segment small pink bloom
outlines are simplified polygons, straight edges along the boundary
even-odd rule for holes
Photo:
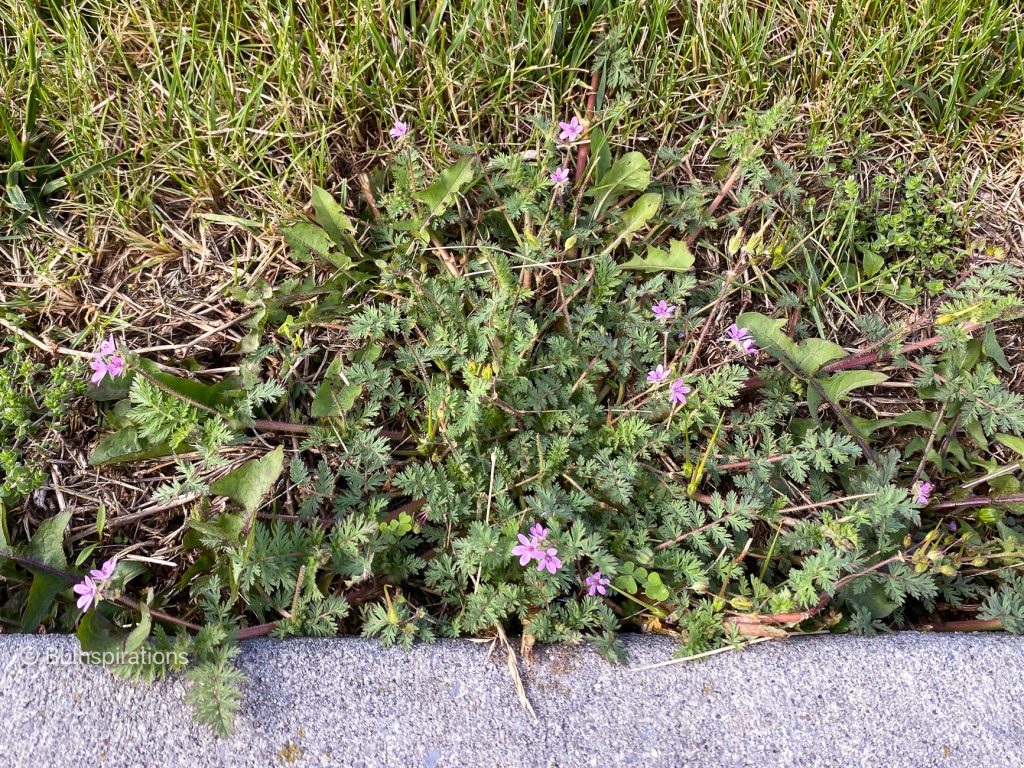
[[[559,126],[561,130],[559,136],[560,140],[570,143],[575,141],[583,132],[583,127],[578,118],[574,115],[569,122],[560,122]]]
[[[538,548],[537,542],[528,538],[522,534],[518,534],[518,538],[521,543],[512,550],[512,554],[520,557],[520,565],[525,566],[532,560],[541,556],[541,552]]]
[[[540,552],[538,556],[538,571],[542,571],[546,569],[553,574],[562,566],[562,562],[557,556],[557,549],[552,547]]]
[[[408,125],[400,120],[396,120],[393,127],[388,131],[392,138],[397,139],[404,137],[408,131]]]
[[[663,365],[659,364],[656,368],[648,372],[647,377],[647,382],[655,384],[662,382],[668,377],[670,372]]]
[[[652,306],[652,312],[658,320],[665,321],[671,319],[677,307],[674,305],[669,305],[665,300],[661,300]]]
[[[595,596],[596,594],[607,595],[606,586],[610,584],[610,580],[602,576],[601,572],[599,570],[585,579],[588,590],[588,596]]]
[[[924,482],[918,486],[915,496],[914,503],[922,505],[926,505],[929,501],[930,495],[934,488],[934,486],[929,482]]]
[[[93,372],[89,380],[92,384],[99,384],[107,374],[113,377],[120,376],[124,369],[124,361],[122,357],[115,354],[116,346],[112,334],[102,342],[89,364]]]
[[[687,401],[686,395],[691,392],[691,388],[685,385],[683,378],[678,378],[670,386],[671,396],[672,402],[681,405],[685,405]]]
[[[743,350],[744,354],[758,354],[759,350],[754,346],[755,340],[748,329],[738,327],[735,323],[729,327],[726,333],[727,339],[737,345]]]
[[[74,585],[73,591],[80,596],[77,601],[77,607],[84,612],[97,600],[97,586],[89,576],[86,576],[81,583]]]
[[[92,384],[99,384],[107,373],[107,364],[99,357],[95,357],[90,362],[90,366],[93,371],[93,373],[89,380]]]
[[[567,182],[569,178],[569,172],[567,168],[559,168],[549,175],[550,180],[556,185],[560,185]]]
[[[537,542],[542,541],[547,538],[549,531],[539,523],[535,523],[530,529],[530,533],[536,543]]]
[[[99,569],[94,569],[90,571],[90,574],[97,582],[109,580],[113,575],[117,565],[117,558],[111,558],[103,563]]]

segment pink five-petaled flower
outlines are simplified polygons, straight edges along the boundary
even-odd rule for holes
[[[95,602],[97,598],[97,584],[87,575],[81,583],[74,585],[73,591],[80,596],[77,601],[77,607],[84,612],[88,610],[91,604]]]
[[[536,543],[538,543],[546,539],[549,532],[548,529],[544,528],[540,523],[535,523],[530,529],[530,533]]]
[[[396,120],[393,126],[389,131],[390,136],[395,139],[399,139],[405,136],[408,131],[408,125],[400,120]]]
[[[557,548],[551,547],[544,550],[540,551],[537,558],[538,562],[538,571],[542,571],[546,569],[553,574],[560,568],[562,564],[561,560],[557,556]]]
[[[573,116],[569,122],[564,122],[560,121],[559,126],[561,130],[559,136],[560,140],[570,143],[575,141],[583,132],[584,129],[577,116]]]
[[[670,372],[663,365],[659,364],[656,368],[648,372],[647,377],[647,381],[653,384],[657,384],[663,381],[668,377]]]
[[[117,558],[111,558],[103,563],[99,569],[94,569],[90,571],[90,576],[98,582],[109,580],[113,575],[117,565]]]
[[[681,405],[685,405],[687,401],[686,395],[691,392],[691,388],[685,385],[683,379],[679,378],[672,382],[670,389],[672,402]]]
[[[537,538],[529,539],[524,534],[517,534],[521,544],[512,549],[512,554],[520,557],[520,565],[525,566],[533,559],[539,559],[542,553],[538,547]]]
[[[917,504],[925,505],[928,503],[930,495],[934,487],[930,482],[923,482],[918,488],[915,495],[914,502]]]
[[[597,571],[586,579],[586,585],[588,588],[588,596],[595,596],[595,594],[607,595],[606,586],[610,584],[610,580],[602,576],[601,571]]]
[[[677,307],[674,305],[669,305],[665,300],[661,300],[652,306],[652,311],[654,315],[658,320],[665,321],[671,319]]]
[[[92,375],[89,380],[91,384],[99,384],[107,373],[107,365],[101,357],[95,357],[90,362],[90,366],[93,371]]]
[[[89,365],[93,372],[89,380],[94,384],[99,384],[107,374],[113,377],[120,376],[124,370],[124,361],[122,357],[115,354],[116,347],[112,334],[101,343],[99,350],[95,353]]]
[[[560,185],[566,183],[569,178],[569,172],[567,168],[559,168],[550,174],[549,179],[556,185]]]
[[[726,333],[727,338],[731,341],[740,346],[745,354],[757,354],[758,350],[754,347],[755,341],[748,329],[739,327],[735,323],[729,327]]]

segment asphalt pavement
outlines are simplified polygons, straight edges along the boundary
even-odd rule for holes
[[[446,641],[402,651],[357,638],[249,641],[238,660],[248,680],[234,735],[223,740],[193,721],[181,678],[153,685],[127,682],[79,661],[74,637],[0,635],[0,754],[3,764],[28,767],[139,766],[340,766],[442,768],[469,766],[631,766],[787,766],[915,766],[1011,768],[1024,765],[1024,638],[998,634],[901,634],[874,638],[820,636],[762,643],[742,651],[650,669],[637,668],[669,660],[675,645],[665,638],[628,637],[629,666],[611,665],[586,647],[537,648],[529,665],[520,665],[523,688],[534,714],[523,705],[502,651],[472,641]]]

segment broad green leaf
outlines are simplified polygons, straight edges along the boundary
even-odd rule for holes
[[[1014,451],[1023,457],[1024,457],[1024,439],[1012,435],[999,433],[994,436],[998,442]]]
[[[983,343],[984,351],[987,356],[994,361],[1005,371],[1012,372],[1012,367],[1007,359],[1003,350],[996,336],[993,326],[990,324],[986,326]]]
[[[237,503],[248,513],[255,512],[263,497],[273,486],[282,472],[284,455],[282,446],[278,445],[274,450],[260,458],[251,460],[213,483],[210,489],[213,494],[228,497]]]
[[[816,373],[822,366],[831,361],[846,356],[846,351],[840,346],[823,339],[813,338],[803,340],[797,344],[797,362],[808,375]]]
[[[888,376],[879,372],[860,370],[851,370],[836,373],[821,381],[822,388],[833,401],[839,402],[854,389],[870,386],[875,386],[887,380]]]
[[[668,252],[648,244],[646,257],[636,257],[621,265],[623,269],[628,269],[644,271],[689,271],[694,265],[694,256],[684,241],[672,240]]]
[[[245,520],[241,514],[225,512],[208,521],[195,517],[190,517],[187,522],[189,529],[183,538],[183,545],[190,549],[208,549],[215,548],[225,545],[233,547],[239,546],[241,542],[240,536],[245,524]],[[179,583],[184,586],[188,581],[183,581]]]
[[[467,155],[441,173],[440,177],[432,184],[422,191],[414,194],[414,198],[428,205],[429,209],[427,220],[437,217],[450,207],[463,187],[472,181],[474,176],[473,165],[473,157]]]
[[[799,356],[799,351],[796,344],[782,330],[786,321],[782,319],[771,319],[759,313],[750,312],[739,315],[736,319],[736,325],[742,328],[746,328],[755,338],[759,347],[769,354],[786,362],[784,356],[795,362]]]
[[[138,650],[149,636],[151,628],[151,618],[149,606],[141,602],[139,623],[127,633],[118,627],[98,609],[89,610],[81,619],[76,633],[82,650],[86,654],[119,655],[132,653]],[[89,661],[89,655],[84,658]]]
[[[63,512],[42,522],[26,548],[25,554],[34,560],[52,567],[62,569],[66,568],[67,562],[63,547],[63,538],[71,516],[71,512]],[[57,594],[68,588],[69,584],[68,579],[43,571],[33,571],[34,574],[21,624],[22,632],[33,633],[49,610]]]
[[[643,192],[650,185],[650,163],[640,152],[630,152],[615,160],[607,172],[600,177],[595,185],[589,188],[585,194],[595,200],[591,213],[595,216],[599,215],[608,205],[616,201],[622,194],[630,192]]]
[[[928,411],[918,410],[904,413],[890,419],[893,425],[898,426],[915,426],[927,429],[933,429],[936,415]]]
[[[609,253],[621,242],[629,243],[634,235],[645,226],[658,210],[662,201],[662,195],[654,193],[648,193],[639,197],[627,211],[623,213],[621,225],[612,241],[605,249],[604,253]]]
[[[340,204],[325,189],[314,185],[312,195],[312,202],[318,223],[338,246],[343,246],[355,232],[355,228],[350,219],[344,212]]]
[[[875,431],[888,427],[894,426],[894,419],[869,419],[850,414],[849,417],[857,432],[866,439],[870,439]]]
[[[139,362],[139,368],[145,372],[147,378],[152,379],[165,389],[173,392],[185,401],[212,409],[218,410],[225,406],[230,405],[236,392],[231,383],[225,381],[213,386],[189,379],[184,378],[161,371],[157,365],[148,359],[142,358]]]
[[[863,254],[862,261],[862,266],[865,276],[869,278],[875,276],[881,270],[884,265],[884,259],[879,255],[872,251],[867,251]]]
[[[799,369],[793,373],[813,375],[826,363],[846,355],[846,351],[841,347],[829,341],[814,338],[804,340],[799,343],[793,342],[782,330],[786,320],[769,318],[759,313],[752,312],[742,314],[736,318],[736,324],[749,330],[761,348],[778,359],[789,369],[796,365]]]
[[[115,432],[105,436],[100,440],[90,456],[89,461],[92,466],[104,466],[145,459],[166,455],[172,452],[170,447],[165,443],[154,445],[139,437],[136,427],[125,427]]]
[[[346,412],[351,409],[362,392],[362,385],[345,385],[331,380],[323,382],[318,389],[311,407],[311,415],[316,418],[332,418],[342,412]]]
[[[612,162],[610,148],[605,132],[599,127],[595,126],[589,130],[591,154],[591,162],[594,170],[593,177],[599,179],[603,177],[611,166]]]
[[[879,620],[888,616],[900,606],[888,595],[883,584],[875,584],[856,594],[851,594],[849,598],[851,602],[868,610],[874,619]]]
[[[286,242],[299,254],[300,258],[306,258],[315,253],[323,257],[328,257],[334,249],[335,245],[328,233],[320,227],[305,221],[300,221],[289,226],[283,230]]]
[[[838,404],[853,390],[860,387],[873,386],[889,378],[884,374],[872,371],[858,370],[839,372],[819,381],[826,394],[834,403]],[[811,413],[815,415],[823,402],[821,396],[815,388],[809,387],[807,393],[808,406]]]

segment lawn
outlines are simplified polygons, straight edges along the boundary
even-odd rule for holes
[[[74,631],[89,650],[183,649],[189,656],[196,710],[223,731],[237,702],[234,640],[260,635],[364,633],[397,644],[460,634],[539,642],[587,640],[617,659],[619,631],[654,631],[678,637],[682,655],[816,630],[870,633],[905,628],[1023,631],[1024,286],[1024,6],[1004,0],[613,2],[368,2],[0,0],[0,161],[7,187],[0,205],[0,549],[0,619],[5,631]],[[178,668],[141,662],[114,664],[119,673],[153,679]]]

